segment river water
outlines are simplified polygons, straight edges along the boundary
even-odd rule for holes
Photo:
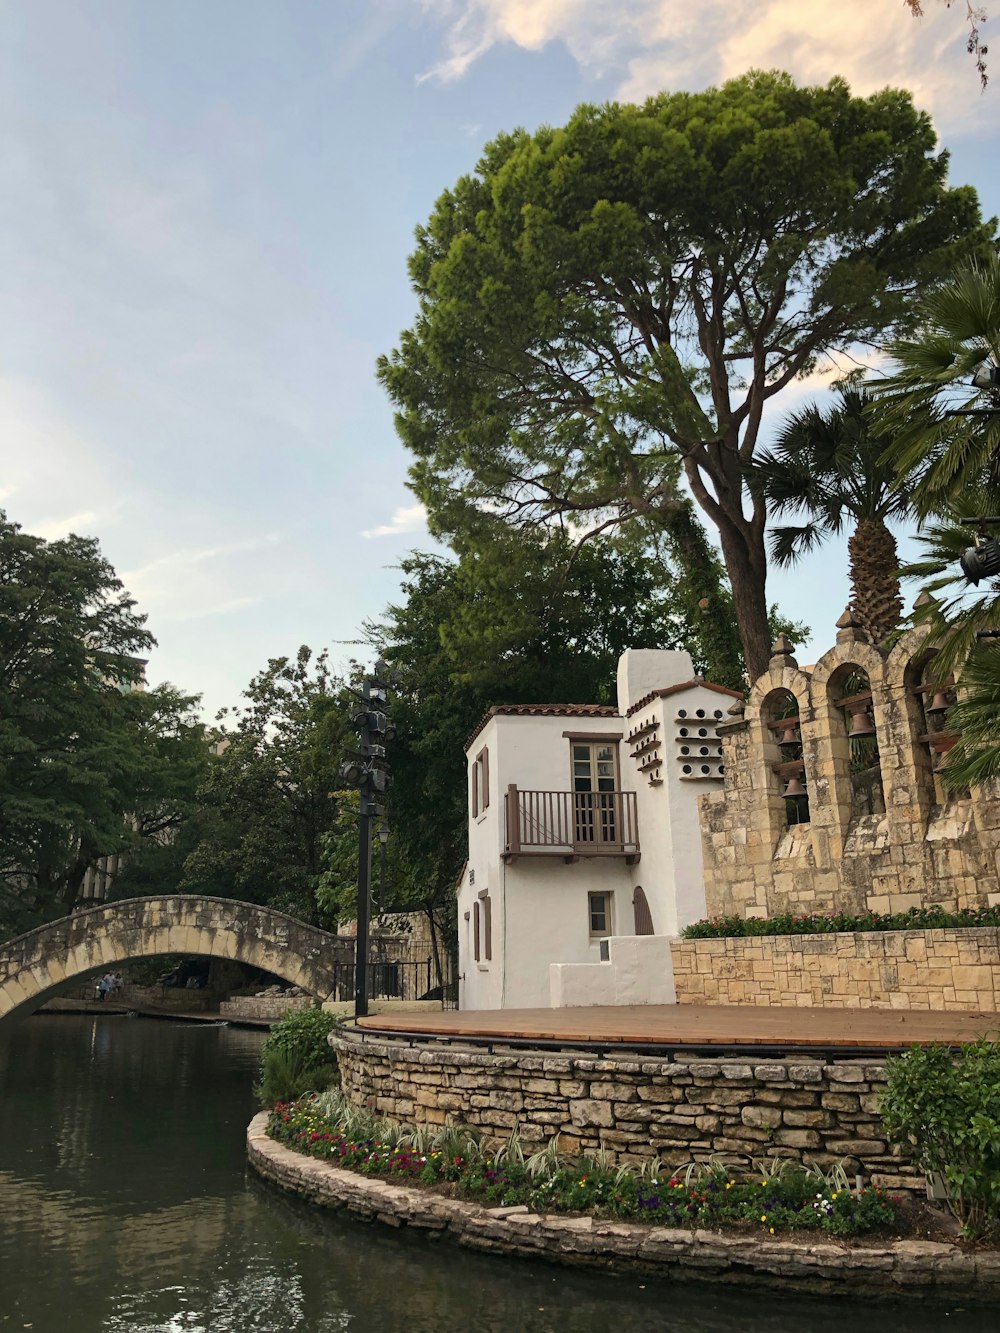
[[[557,1269],[544,1264],[470,1254],[449,1243],[319,1213],[260,1184],[245,1168],[244,1133],[254,1108],[251,1090],[261,1034],[235,1029],[119,1016],[36,1016],[0,1034],[0,1333],[29,1327],[36,1333],[438,1333],[604,1333],[611,1329],[700,1333],[759,1329],[771,1333],[875,1333],[997,1330],[997,1312],[787,1298]]]

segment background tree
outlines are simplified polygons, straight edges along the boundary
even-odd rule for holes
[[[331,674],[325,652],[315,655],[304,645],[294,658],[276,657],[247,685],[241,705],[220,714],[221,729],[200,799],[197,841],[186,859],[182,887],[189,891],[216,894],[268,905],[314,924],[333,924],[322,920],[316,897],[322,868],[322,842],[336,820],[339,767],[350,739],[350,702],[342,681]]]
[[[766,669],[771,646],[766,598],[765,506],[746,492],[766,404],[825,354],[844,350],[906,320],[910,297],[989,242],[973,189],[949,189],[930,119],[900,90],[855,99],[842,79],[823,87],[797,88],[786,75],[753,73],[703,93],[660,94],[642,105],[581,106],[564,128],[504,134],[487,145],[475,172],[441,196],[409,263],[420,312],[378,374],[397,407],[397,428],[416,457],[410,475],[438,534],[472,532],[488,510],[522,526],[563,514],[583,529],[642,517],[668,531],[685,504],[679,477],[718,532],[750,677]]]
[[[193,715],[195,700],[166,687],[147,693],[140,691],[144,654],[153,643],[141,616],[94,539],[74,536],[50,543],[28,534],[0,513],[0,930],[10,934],[73,910],[87,872],[102,856],[139,849],[145,838],[162,835],[182,818],[193,796],[201,753],[201,730]]]
[[[873,399],[861,388],[840,389],[839,400],[826,411],[814,405],[788,418],[774,446],[759,458],[753,477],[771,515],[805,514],[805,523],[771,528],[770,553],[777,564],[787,566],[846,527],[852,528],[848,543],[853,606],[858,620],[875,643],[881,643],[902,618],[903,604],[900,588],[898,546],[887,521],[913,515],[912,492],[920,473],[899,473],[883,456],[886,442],[874,433],[868,416]]]

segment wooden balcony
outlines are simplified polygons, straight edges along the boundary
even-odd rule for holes
[[[635,792],[618,791],[588,792],[521,790],[515,785],[509,785],[505,797],[506,837],[503,855],[507,861],[520,856],[559,856],[568,862],[581,857],[623,857],[629,865],[637,861],[640,855]]]

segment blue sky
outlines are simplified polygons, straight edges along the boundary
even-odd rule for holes
[[[976,184],[988,214],[1000,211],[996,90],[981,95],[964,43],[963,15],[931,0],[925,20],[912,21],[897,0],[841,0],[837,5],[761,0],[446,0],[0,0],[0,285],[0,504],[28,530],[53,538],[72,530],[95,535],[143,608],[158,642],[149,676],[203,694],[208,712],[231,701],[269,656],[330,643],[336,660],[364,650],[337,646],[396,594],[398,557],[429,542],[373,364],[414,314],[405,268],[415,225],[427,217],[439,192],[474,165],[483,142],[503,128],[563,122],[579,101],[643,97],[661,88],[696,88],[755,67],[785,67],[804,82],[845,74],[860,93],[891,83],[912,88],[953,154],[952,181]],[[843,550],[831,548],[770,585],[785,611],[812,624],[815,639],[798,654],[806,662],[827,647],[848,594]],[[781,401],[792,408],[814,384]]]

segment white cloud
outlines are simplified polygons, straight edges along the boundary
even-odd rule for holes
[[[364,531],[360,534],[367,539],[404,534],[420,531],[425,525],[427,514],[426,507],[419,503],[413,506],[397,508],[389,522]]]
[[[106,525],[107,517],[101,520],[95,510],[88,510],[78,512],[62,519],[33,524],[33,534],[49,542],[64,538],[72,533],[85,536],[94,534],[100,522]]]
[[[456,80],[495,46],[510,44],[535,52],[551,42],[561,41],[586,74],[597,76],[619,68],[623,74],[616,96],[635,102],[664,89],[699,87],[733,77],[753,68],[784,68],[802,83],[824,83],[840,73],[858,94],[866,95],[889,84],[910,87],[917,102],[950,129],[967,126],[982,118],[978,79],[965,47],[967,33],[960,7],[928,6],[923,18],[916,20],[895,0],[838,0],[837,4],[805,4],[800,0],[704,0],[696,6],[685,0],[589,0],[424,0],[424,10],[445,27],[446,56],[423,77]]]

